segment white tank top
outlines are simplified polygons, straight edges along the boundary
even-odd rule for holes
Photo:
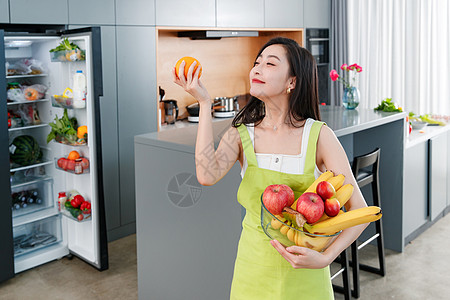
[[[268,169],[290,174],[303,174],[304,172],[305,161],[309,137],[311,128],[315,120],[308,118],[305,123],[302,136],[301,153],[296,155],[277,154],[261,153],[255,153],[257,162],[259,168]],[[249,126],[246,126],[254,148],[254,128],[253,124],[249,124]],[[243,159],[243,166],[241,170],[241,177],[243,178],[248,165],[247,159],[244,152]],[[322,173],[316,165],[314,172],[315,178],[318,178]]]

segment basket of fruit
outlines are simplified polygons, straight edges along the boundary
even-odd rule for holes
[[[269,238],[277,240],[286,247],[295,245],[309,248],[321,252],[327,249],[344,229],[361,224],[372,222],[380,219],[382,215],[380,207],[372,206],[357,209],[346,212],[342,209],[344,205],[350,198],[354,189],[351,184],[343,185],[345,178],[342,174],[335,176],[330,170],[322,174],[296,201],[293,190],[288,186],[280,184],[268,185],[261,196],[261,225],[265,233]]]

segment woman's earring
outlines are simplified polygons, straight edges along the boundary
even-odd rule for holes
[[[287,90],[287,94],[290,94],[291,90],[291,88],[288,88]]]

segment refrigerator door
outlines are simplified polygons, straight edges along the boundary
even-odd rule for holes
[[[8,147],[9,143],[7,120],[6,80],[0,80],[0,165],[0,199],[4,200],[0,202],[0,240],[2,241],[2,245],[0,248],[0,283],[14,276],[14,257],[13,248],[12,225],[12,219],[10,198],[11,196],[10,192],[9,153]],[[4,40],[4,31],[0,29],[0,78],[5,76],[6,72],[5,67],[5,52],[3,40]]]
[[[99,100],[103,93],[102,84],[101,37],[100,27],[93,27],[64,31],[62,37],[84,46],[85,51],[85,61],[77,65],[85,75],[86,79],[86,105],[85,109],[76,109],[77,115],[79,121],[79,125],[87,125],[88,131],[88,137],[86,153],[90,161],[89,172],[88,176],[78,176],[72,181],[73,187],[83,195],[87,195],[92,205],[92,215],[90,221],[81,222],[68,218],[64,218],[67,225],[62,227],[67,231],[67,240],[69,251],[100,270],[104,270],[108,268],[107,234],[106,225],[103,186],[100,115],[100,105]],[[72,68],[71,73],[75,72]]]

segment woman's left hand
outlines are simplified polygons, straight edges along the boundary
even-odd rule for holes
[[[280,242],[276,240],[269,241],[273,247],[291,264],[293,268],[297,269],[301,268],[314,269],[319,269],[323,268],[327,266],[331,263],[327,257],[323,254],[311,249],[304,247],[292,246],[285,248]]]

